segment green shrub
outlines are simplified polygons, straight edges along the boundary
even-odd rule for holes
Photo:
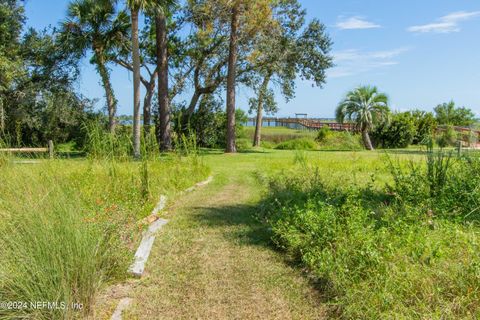
[[[441,198],[442,191],[430,192],[434,184],[440,184],[454,204],[470,201],[470,208],[478,207],[479,193],[473,189],[480,181],[476,176],[471,183],[467,178],[480,168],[479,164],[471,159],[464,160],[462,170],[458,170],[449,162],[447,156],[434,155],[424,167],[395,164],[395,168],[407,174],[395,190],[374,187],[368,184],[361,186],[357,185],[329,184],[318,174],[319,170],[304,166],[298,171],[289,171],[268,180],[269,190],[266,198],[260,207],[259,216],[272,230],[274,243],[286,252],[290,258],[307,266],[335,316],[347,319],[386,319],[437,318],[441,315],[446,318],[477,318],[480,314],[480,233],[477,225],[443,216],[423,204],[422,198],[433,197],[434,201],[444,202]],[[393,201],[406,186],[411,198],[405,197],[400,201]],[[460,185],[454,191],[454,181]]]
[[[276,144],[272,142],[268,141],[261,141],[261,147],[265,148],[266,149],[274,149],[276,146]]]
[[[242,151],[243,151],[247,150],[252,149],[252,143],[249,139],[243,138],[238,138],[240,139],[236,139],[236,146],[237,150]]]
[[[410,112],[400,113],[394,114],[391,121],[382,123],[381,125],[377,126],[372,134],[372,138],[377,147],[388,148],[406,148],[413,142],[416,132],[415,121]]]
[[[320,144],[320,149],[325,150],[353,151],[362,150],[364,149],[364,146],[360,136],[349,132],[330,132]]]
[[[187,115],[186,108],[182,107],[173,110],[173,130],[177,136],[188,136],[194,134],[197,140],[196,144],[200,147],[211,148],[224,148],[226,143],[226,139],[227,117],[226,113],[223,109],[223,103],[215,99],[211,94],[201,100],[199,108],[190,116]],[[247,135],[242,125],[249,119],[244,111],[240,109],[236,109],[235,113],[236,121],[236,136],[239,138],[246,138]]]
[[[480,191],[478,187],[480,183],[480,159],[474,156],[454,158],[452,152],[436,151],[430,150],[427,154],[426,165],[411,163],[407,169],[402,168],[398,165],[390,165],[394,183],[388,187],[391,194],[395,195],[397,201],[413,206],[422,207],[436,215],[451,219],[463,221],[480,221]]]
[[[324,141],[331,135],[331,131],[329,127],[323,127],[318,131],[316,141],[320,143],[326,142]]]
[[[430,138],[434,135],[437,127],[437,123],[435,117],[432,112],[428,112],[417,110],[411,112],[415,125],[415,135],[413,139],[413,144],[419,145],[420,144],[424,144],[428,142]]]
[[[455,146],[458,140],[458,134],[454,129],[452,126],[447,126],[445,130],[440,133],[436,138],[436,143],[437,141],[438,146],[442,148]]]
[[[318,146],[314,140],[309,138],[298,138],[300,139],[295,139],[286,141],[277,145],[274,149],[285,150],[313,150],[317,149]]]

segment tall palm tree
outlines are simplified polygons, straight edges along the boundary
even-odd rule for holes
[[[166,15],[168,8],[172,6],[175,1],[171,0],[163,0],[161,4],[157,5],[154,9],[155,14],[156,36],[156,45],[158,80],[158,106],[159,128],[157,128],[157,136],[160,147],[160,151],[169,151],[172,147],[171,143],[170,122],[170,105],[168,87],[168,75],[169,71],[168,64],[168,35]]]
[[[140,137],[141,133],[140,114],[140,88],[141,82],[140,65],[139,34],[139,17],[140,11],[143,11],[158,1],[152,0],[127,0],[127,4],[130,9],[131,13],[132,41],[133,78],[134,82],[134,102],[133,107],[134,111],[133,132],[133,144],[134,158],[140,158]]]
[[[115,129],[115,118],[117,106],[117,101],[110,80],[110,72],[107,66],[109,51],[125,42],[129,28],[129,19],[128,14],[124,11],[120,11],[117,15],[114,3],[108,0],[77,0],[69,3],[67,19],[61,25],[61,30],[60,39],[67,50],[77,52],[84,57],[88,49],[93,52],[91,63],[95,64],[104,88],[109,118],[109,128],[112,133]]]
[[[378,123],[386,119],[389,113],[387,94],[379,93],[377,87],[366,86],[362,86],[348,93],[346,97],[339,105],[336,110],[336,120],[342,123],[346,120],[354,122],[357,128],[361,133],[365,146],[369,151],[374,149],[370,138],[369,133],[374,127]]]

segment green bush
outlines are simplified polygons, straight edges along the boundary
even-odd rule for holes
[[[391,120],[383,123],[375,128],[374,132],[372,134],[372,138],[377,147],[388,148],[406,148],[413,142],[416,132],[415,121],[410,112],[400,113],[394,114]]]
[[[236,139],[236,146],[237,150],[242,151],[243,151],[247,150],[252,149],[252,143],[249,139],[243,138],[238,138],[240,139]]]
[[[267,149],[274,149],[276,146],[276,144],[272,142],[268,141],[261,141],[261,147]]]
[[[187,137],[193,135],[197,140],[196,144],[200,147],[211,148],[224,148],[226,143],[227,114],[223,109],[222,102],[214,99],[211,95],[201,101],[199,108],[190,117],[186,115],[186,109],[182,107],[173,110],[173,121],[174,124],[173,129],[175,133],[179,137],[183,135]],[[243,125],[248,119],[246,113],[240,109],[236,109],[235,118],[236,116],[236,136],[240,138],[247,138]]]
[[[441,132],[440,133],[436,138],[436,143],[437,141],[438,146],[442,148],[455,146],[458,140],[458,134],[454,129],[452,126],[447,126],[446,129]]]
[[[414,120],[415,128],[415,135],[413,139],[413,144],[419,145],[420,144],[424,144],[428,142],[434,134],[437,127],[437,123],[435,117],[432,112],[428,112],[417,110],[411,112],[412,116]]]
[[[471,202],[463,213],[479,206],[479,195],[474,186],[480,184],[480,178],[466,179],[474,172],[479,176],[479,164],[471,159],[463,161],[462,168],[454,169],[446,157],[431,159],[421,169],[415,166],[394,165],[397,170],[408,173],[394,190],[374,187],[368,184],[364,186],[326,183],[315,168],[302,167],[300,171],[293,171],[272,177],[269,181],[269,190],[266,198],[260,207],[259,218],[272,229],[274,243],[286,252],[290,258],[307,266],[331,308],[332,315],[347,319],[388,319],[437,318],[441,315],[447,319],[476,318],[480,315],[480,233],[476,224],[465,223],[464,219],[468,214],[462,216],[462,220],[450,219],[447,214],[453,207],[444,206],[444,216],[423,203],[443,202],[441,194],[449,194],[448,199],[458,206],[463,202]],[[435,184],[442,185],[432,193],[430,189]],[[409,189],[407,197],[399,192]]]
[[[406,203],[413,206],[422,207],[436,215],[451,219],[463,221],[480,221],[480,191],[478,187],[480,183],[480,159],[472,156],[460,157],[454,157],[452,152],[436,151],[430,150],[427,154],[427,161],[425,166],[411,163],[408,169],[403,169],[398,165],[390,165],[394,183],[388,187],[391,194],[395,195],[396,199],[402,203]]]
[[[320,144],[320,149],[325,150],[353,151],[362,150],[364,149],[364,146],[360,136],[349,132],[330,132],[323,140]]]
[[[286,141],[279,144],[275,147],[275,149],[282,150],[313,150],[317,149],[318,145],[317,144],[313,139],[307,138],[298,138],[300,139],[295,139]]]
[[[331,134],[332,133],[329,127],[323,127],[318,131],[316,141],[320,143],[322,143],[326,141],[326,140]]]

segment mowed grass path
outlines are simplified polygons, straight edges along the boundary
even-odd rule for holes
[[[157,236],[144,276],[140,281],[134,281],[129,296],[133,298],[132,304],[124,314],[124,319],[321,319],[329,317],[327,308],[320,294],[298,268],[289,264],[282,253],[276,252],[270,242],[270,233],[254,218],[264,191],[256,175],[269,174],[289,169],[294,166],[302,167],[302,159],[319,168],[319,173],[331,183],[347,185],[371,181],[371,173],[377,173],[376,183],[384,185],[386,176],[384,152],[299,152],[271,150],[266,152],[253,152],[234,155],[211,154],[201,157],[212,169],[214,180],[211,184],[178,198],[177,202],[168,207],[164,216],[171,221]],[[415,152],[404,150],[394,157],[411,159]]]
[[[218,155],[205,157],[213,169],[214,183],[181,197],[179,202],[170,207],[165,215],[170,222],[158,235],[143,278],[132,291],[133,304],[124,315],[124,319],[324,319],[325,310],[317,293],[297,269],[288,265],[279,253],[273,251],[269,245],[269,233],[254,218],[257,203],[261,195],[261,190],[253,172],[269,159],[269,154]],[[293,154],[284,153],[291,163]],[[282,156],[275,159],[282,161]]]

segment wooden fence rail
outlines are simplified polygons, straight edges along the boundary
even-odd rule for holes
[[[47,147],[43,148],[8,148],[0,149],[0,152],[11,153],[48,153],[50,158],[54,158],[54,146],[53,141],[50,140]]]

